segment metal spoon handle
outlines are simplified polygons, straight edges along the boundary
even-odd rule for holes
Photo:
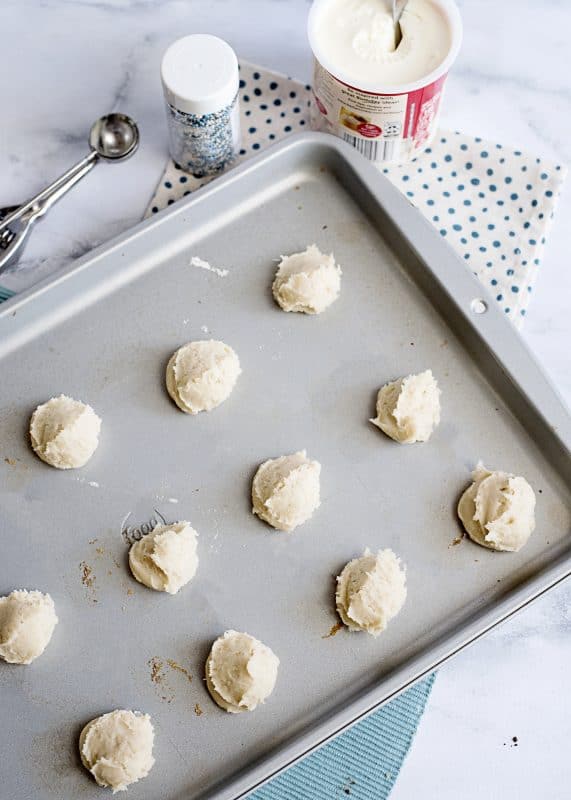
[[[43,216],[51,207],[91,170],[97,161],[97,158],[88,162],[87,157],[83,161],[83,166],[80,166],[82,162],[78,162],[76,169],[66,180],[59,183],[56,180],[52,186],[52,191],[42,200],[37,201],[28,217],[34,221]]]
[[[409,0],[392,0],[392,14],[395,31],[395,46],[398,47],[402,38],[402,32],[400,26],[400,19]]]
[[[89,154],[54,181],[47,187],[30,200],[5,217],[0,222],[0,232],[8,227],[37,206],[42,206],[38,216],[43,213],[81,178],[89,172],[95,164],[99,157],[96,151],[92,150]]]

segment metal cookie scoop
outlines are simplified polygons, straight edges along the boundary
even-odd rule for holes
[[[100,158],[109,161],[119,161],[127,158],[135,152],[139,143],[139,134],[137,124],[129,117],[120,113],[112,113],[97,120],[91,128],[89,139],[91,150],[89,154],[29,201],[20,206],[13,206],[0,209],[0,273],[12,261],[20,256],[33,224],[74,185],[91,170]]]

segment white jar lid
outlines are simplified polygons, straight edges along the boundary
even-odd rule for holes
[[[165,96],[169,104],[184,112],[200,115],[217,111],[229,105],[233,100],[238,90],[239,82],[238,61],[233,49],[223,40],[215,36],[207,34],[194,34],[181,38],[170,45],[163,57],[161,67],[161,77]]]

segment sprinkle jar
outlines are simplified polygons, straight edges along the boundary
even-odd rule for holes
[[[239,80],[238,62],[235,53],[227,43],[216,36],[205,34],[193,34],[175,41],[164,54],[161,66],[161,76],[166,105],[170,155],[181,169],[199,177],[215,173],[224,168],[233,158],[239,145],[240,131],[238,98]]]

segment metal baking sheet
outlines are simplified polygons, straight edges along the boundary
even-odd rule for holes
[[[487,312],[475,314],[471,301],[486,297],[479,283],[408,201],[356,153],[332,137],[309,134],[291,139],[79,261],[49,282],[4,304],[0,313],[1,419],[1,523],[0,594],[22,586],[51,592],[60,621],[46,654],[28,668],[0,664],[2,795],[20,800],[102,796],[77,759],[77,736],[91,717],[121,706],[150,712],[156,729],[155,768],[131,793],[142,800],[227,800],[241,796],[394,695],[564,577],[570,572],[570,416],[515,332],[491,300]],[[491,553],[467,540],[451,547],[459,532],[455,504],[478,460],[526,476],[537,492],[537,530],[520,554]],[[392,547],[407,564],[409,593],[405,608],[379,639],[343,631],[327,636],[335,622],[333,575],[365,547]],[[203,684],[203,666],[211,641],[229,627],[248,631],[270,645],[282,660],[277,685],[269,701],[252,714],[227,715],[212,703]],[[250,480],[259,461],[302,448],[322,463],[322,506],[311,521],[291,535],[273,532],[250,513]],[[216,411],[193,418],[178,412],[166,394],[163,377],[168,356],[182,343],[205,336],[223,339],[238,351],[244,371],[231,398]],[[199,532],[199,574],[174,598],[144,589],[129,576],[125,535],[159,517],[190,520]],[[104,420],[99,449],[84,470],[61,472],[45,466],[27,445],[27,420],[36,404],[62,392],[91,403]],[[443,421],[428,444],[399,447],[368,423],[378,387],[391,378],[431,367],[442,389]],[[344,270],[341,299],[318,318],[282,313],[272,301],[270,288],[277,257],[315,243],[334,254]],[[228,275],[189,266],[192,255],[206,260]]]

